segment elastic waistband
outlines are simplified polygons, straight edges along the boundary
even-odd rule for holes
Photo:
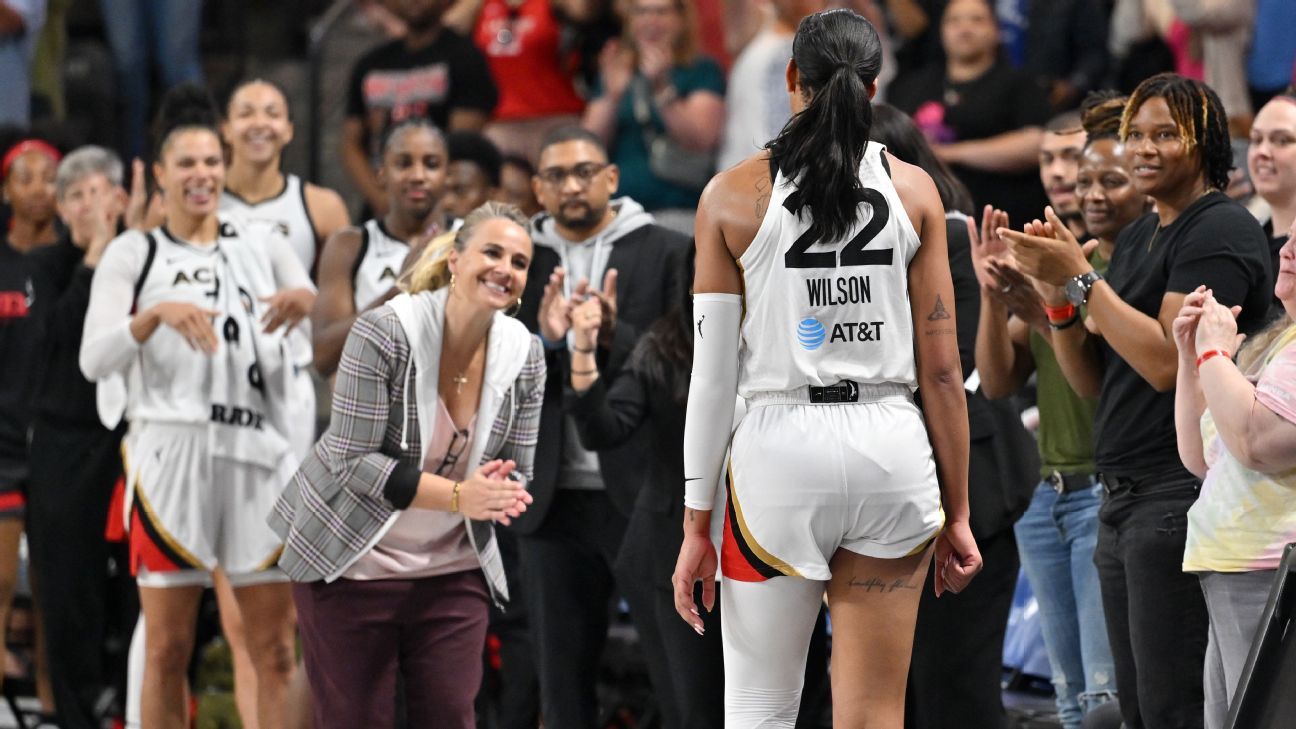
[[[859,403],[896,402],[913,402],[913,395],[909,387],[896,383],[859,384],[847,379],[834,385],[824,387],[806,386],[784,391],[771,391],[754,393],[747,398],[749,407],[768,405],[800,404],[829,405]]]

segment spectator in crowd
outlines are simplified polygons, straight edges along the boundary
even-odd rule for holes
[[[1270,239],[1270,251],[1275,273],[1279,268],[1279,252],[1290,237],[1283,232],[1290,229],[1296,218],[1296,92],[1288,91],[1274,97],[1260,109],[1251,127],[1247,161],[1249,176],[1256,193],[1270,206],[1271,218],[1265,227]]]
[[[1170,0],[1170,4],[1178,19],[1190,28],[1195,52],[1200,55],[1203,71],[1202,80],[1217,92],[1228,116],[1233,137],[1242,137],[1246,135],[1253,114],[1246,72],[1247,49],[1251,39],[1257,0]]]
[[[676,614],[671,579],[682,539],[684,410],[687,402],[693,349],[692,308],[693,253],[682,256],[683,265],[674,278],[675,304],[643,334],[620,374],[612,382],[601,376],[595,352],[603,316],[599,299],[593,296],[572,310],[573,343],[567,407],[577,422],[582,445],[596,452],[621,446],[643,426],[651,431],[652,456],[643,490],[638,494],[615,569],[621,589],[628,599],[665,727],[716,727],[724,725],[723,668],[719,609],[708,612],[703,619],[709,631],[700,637]]]
[[[27,128],[31,121],[31,69],[37,41],[45,21],[46,0],[0,0],[0,90],[0,124],[22,128]]]
[[[50,145],[42,140],[27,139],[11,147],[0,161],[4,196],[12,211],[8,231],[0,245],[0,350],[5,353],[0,359],[0,491],[0,626],[6,625],[19,574],[19,546],[24,527],[30,479],[29,431],[33,417],[35,388],[40,370],[41,337],[47,293],[31,252],[55,243],[55,171],[62,156]],[[53,700],[43,659],[43,629],[37,620],[36,673],[44,710],[53,711]]]
[[[122,163],[114,153],[99,147],[82,147],[59,163],[55,184],[59,215],[67,231],[57,242],[31,254],[45,284],[40,302],[45,308],[45,331],[34,387],[37,403],[33,413],[30,450],[31,480],[27,512],[31,572],[42,593],[39,605],[58,726],[70,729],[94,729],[100,726],[100,696],[120,670],[106,670],[104,650],[111,620],[122,597],[108,573],[110,560],[122,557],[103,536],[115,485],[122,473],[120,445],[124,427],[104,428],[96,410],[96,388],[79,372],[78,357],[94,271],[122,223],[127,204]],[[141,168],[132,183],[142,189]]]
[[[120,112],[121,153],[124,159],[144,158],[146,151],[146,130],[152,95],[152,80],[155,74],[160,80],[164,91],[182,83],[200,83],[203,77],[199,40],[204,0],[99,0],[100,15],[103,20],[112,54]]]
[[[1199,499],[1189,510],[1183,570],[1199,578],[1210,620],[1204,677],[1206,729],[1223,729],[1286,546],[1296,540],[1296,509],[1291,496],[1296,484],[1296,283],[1296,228],[1294,224],[1280,253],[1275,295],[1283,305],[1283,316],[1244,344],[1234,360],[1232,352],[1238,348],[1237,308],[1226,308],[1204,285],[1186,296],[1173,328],[1179,355],[1175,411],[1180,456],[1187,468],[1204,481]]]
[[[1204,658],[1208,627],[1200,583],[1182,571],[1187,510],[1197,498],[1201,482],[1183,466],[1176,447],[1173,411],[1178,358],[1169,332],[1187,294],[1203,283],[1228,305],[1242,305],[1239,329],[1253,332],[1263,323],[1272,293],[1267,241],[1255,218],[1220,191],[1227,183],[1232,159],[1226,120],[1219,98],[1205,84],[1174,74],[1160,74],[1143,82],[1128,101],[1120,130],[1137,189],[1154,200],[1157,213],[1145,215],[1120,232],[1106,279],[1096,271],[1052,209],[1046,210],[1047,223],[1028,223],[1023,233],[1001,227],[1020,269],[1038,282],[1046,307],[1084,306],[1097,336],[1086,327],[1073,326],[1051,333],[1052,345],[1064,375],[1079,396],[1100,397],[1094,423],[1095,461],[1105,492],[1095,553],[1122,714],[1128,727],[1201,727],[1202,683],[1196,678]]]
[[[904,77],[929,65],[939,65],[945,61],[939,32],[940,20],[948,0],[885,0],[884,6],[888,24],[897,43],[896,57],[899,75]]]
[[[654,214],[660,224],[686,233],[692,230],[692,217],[702,188],[710,178],[724,122],[724,78],[719,66],[712,60],[696,53],[692,4],[684,0],[630,0],[623,39],[607,43],[600,56],[600,78],[584,116],[583,125],[597,135],[610,151],[610,160],[620,171],[621,192]]]
[[[1002,37],[1002,48],[1010,64],[1036,78],[1047,88],[1050,106],[1056,112],[1076,108],[1086,93],[1095,89],[1102,81],[1108,66],[1106,13],[1101,0],[998,0],[996,6]]]
[[[1079,113],[1072,111],[1055,116],[1045,125],[1039,152],[1039,173],[1048,201],[1058,215],[1068,226],[1072,233],[1082,240],[1087,238],[1079,199],[1076,193],[1076,183],[1078,167],[1086,141],[1086,133]]]
[[[440,211],[449,218],[462,220],[473,210],[497,196],[501,181],[502,158],[499,150],[491,140],[478,132],[451,132],[446,138],[448,162],[444,192],[440,200]]]
[[[507,155],[502,158],[500,180],[496,199],[517,206],[527,217],[532,217],[543,210],[538,201],[533,187],[534,167],[527,159],[514,155]]]
[[[361,313],[381,306],[397,294],[397,279],[417,257],[428,241],[449,228],[444,216],[437,214],[437,207],[444,192],[448,159],[446,144],[440,132],[426,120],[412,118],[390,129],[384,142],[381,164],[376,174],[377,184],[386,197],[384,215],[366,221],[363,225],[339,230],[326,243],[320,259],[319,276],[320,295],[311,316],[315,368],[326,377],[334,375],[352,324]]]
[[[536,501],[516,524],[522,565],[521,589],[526,594],[540,680],[544,725],[558,729],[592,727],[596,722],[595,684],[608,627],[609,601],[615,594],[613,570],[636,496],[648,486],[650,451],[642,433],[618,448],[593,453],[582,446],[575,421],[563,412],[564,385],[570,381],[571,310],[592,296],[604,307],[596,354],[605,377],[616,378],[640,337],[671,306],[671,277],[687,239],[660,226],[630,197],[611,198],[618,192],[619,168],[610,162],[599,137],[577,126],[553,131],[542,148],[534,189],[546,211],[532,221],[536,249],[519,319],[541,335],[546,347],[549,373],[537,447],[535,478],[528,487]]]
[[[517,209],[493,203],[474,211],[457,233],[446,234],[424,249],[405,280],[408,292],[357,318],[342,356],[330,428],[292,480],[271,514],[271,523],[286,543],[280,564],[292,578],[315,714],[336,726],[392,726],[398,677],[403,678],[406,716],[410,726],[470,728],[475,726],[473,702],[480,685],[489,603],[505,604],[511,595],[496,550],[493,523],[509,524],[531,500],[524,483],[530,477],[545,379],[544,353],[540,342],[503,311],[516,306],[526,281],[533,246]]]
[[[368,209],[376,218],[386,214],[388,197],[377,180],[377,170],[382,164],[382,145],[390,128],[407,120],[423,119],[443,130],[481,130],[496,105],[498,95],[485,58],[472,42],[441,23],[446,4],[443,0],[409,0],[393,5],[407,29],[404,37],[377,47],[358,60],[352,74],[346,118],[343,125],[341,156],[346,171],[363,196]]]
[[[575,87],[575,71],[570,44],[571,27],[587,23],[601,10],[605,0],[461,0],[446,15],[446,23],[464,36],[470,37],[485,56],[499,91],[499,101],[485,132],[501,151],[535,160],[545,134],[555,127],[578,122],[586,104]]]
[[[1072,306],[1046,311],[1030,281],[1013,271],[1004,243],[995,230],[1008,222],[1002,212],[988,208],[982,220],[980,240],[973,245],[982,303],[977,345],[977,367],[985,394],[1001,399],[1019,391],[1033,371],[1037,379],[1041,481],[1027,510],[1015,527],[1021,561],[1040,607],[1042,633],[1049,656],[1059,718],[1065,729],[1079,729],[1083,716],[1115,694],[1114,666],[1107,636],[1097,572],[1093,564],[1102,491],[1096,475],[1092,431],[1096,400],[1077,395],[1062,373],[1050,343],[1053,332],[1082,324],[1083,315]],[[1065,201],[1082,211],[1082,228],[1091,232],[1099,241],[1087,258],[1096,271],[1105,274],[1120,230],[1147,211],[1146,197],[1133,187],[1133,176],[1118,137],[1124,98],[1097,97],[1087,101],[1084,125],[1078,135],[1081,148],[1070,170],[1058,173],[1059,161],[1041,165],[1041,176],[1055,206]],[[1068,189],[1071,201],[1054,192],[1059,185]]]
[[[146,660],[142,679],[141,722],[150,727],[184,727],[187,715],[187,668],[193,647],[196,613],[203,588],[216,568],[225,571],[245,619],[247,640],[257,679],[257,722],[262,729],[283,727],[286,690],[293,665],[292,608],[284,575],[273,566],[281,544],[263,521],[279,489],[297,463],[289,442],[284,404],[291,365],[280,329],[293,326],[308,313],[314,294],[308,276],[283,236],[217,216],[217,208],[224,181],[224,160],[217,127],[219,113],[203,89],[184,84],[168,93],[159,115],[155,176],[165,202],[165,225],[146,233],[132,231],[115,238],[95,270],[79,356],[81,371],[93,382],[121,375],[129,380],[127,415],[130,425],[123,452],[131,489],[131,566],[140,588]]]
[[[1047,91],[1032,77],[1011,67],[999,54],[999,33],[990,0],[951,0],[941,18],[941,37],[947,60],[943,65],[930,67],[894,83],[890,102],[913,117],[930,141],[936,153],[970,189],[977,206],[992,204],[1007,211],[1013,221],[1036,218],[1045,203],[1036,172],[1043,125],[1048,117]]]
[[[730,93],[725,108],[726,120],[717,166],[718,171],[728,169],[759,150],[775,137],[792,116],[786,88],[787,65],[792,53],[792,42],[797,26],[805,16],[825,9],[826,0],[772,0],[773,13],[764,26],[744,47],[735,60],[728,82]]]
[[[990,401],[981,392],[968,392],[967,401],[970,436],[968,497],[972,515],[971,529],[983,556],[989,548],[994,556],[974,581],[957,595],[946,594],[937,601],[931,576],[920,599],[906,707],[906,726],[930,729],[958,726],[970,715],[1002,720],[1004,709],[997,680],[1011,599],[1018,569],[1012,525],[1029,500],[1029,486],[1036,476],[1031,439],[1011,403]],[[948,259],[954,288],[955,324],[961,370],[970,376],[973,371],[979,307],[977,275],[974,270],[968,228],[972,203],[970,192],[936,156],[913,120],[889,104],[875,104],[871,136],[901,161],[920,167],[929,172],[944,206]]]
[[[1247,80],[1251,96],[1252,108],[1259,110],[1272,97],[1296,83],[1296,44],[1292,43],[1289,29],[1296,26],[1296,4],[1280,0],[1255,0],[1255,19],[1251,41],[1246,63]]]

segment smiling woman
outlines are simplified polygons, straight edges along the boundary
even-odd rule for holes
[[[391,726],[398,672],[403,678],[409,726],[474,727],[473,701],[480,683],[489,602],[503,605],[509,598],[492,523],[510,524],[532,502],[523,485],[531,476],[546,369],[542,344],[521,323],[505,314],[525,286],[533,248],[523,215],[514,207],[490,202],[470,214],[458,232],[438,238],[421,253],[402,285],[407,292],[360,316],[351,329],[340,363],[329,430],[290,482],[270,519],[287,544],[280,563],[293,580],[308,676],[313,688],[314,715],[334,726]]]

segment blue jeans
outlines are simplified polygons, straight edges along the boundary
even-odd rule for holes
[[[98,0],[113,57],[117,92],[122,104],[122,155],[127,161],[145,154],[145,134],[150,106],[151,79],[155,68],[165,90],[184,82],[202,82],[202,72],[199,54],[199,37],[203,0]]]
[[[1052,671],[1059,717],[1064,729],[1080,729],[1084,713],[1115,696],[1115,672],[1104,617],[1097,571],[1092,560],[1098,534],[1098,513],[1103,493],[1100,485],[1059,495],[1047,481],[1038,485],[1029,508],[1014,527],[1021,561],[1040,608],[1041,625]]]

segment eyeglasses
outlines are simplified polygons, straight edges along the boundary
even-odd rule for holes
[[[553,187],[560,187],[568,177],[575,177],[578,183],[582,186],[588,185],[592,179],[608,167],[608,163],[582,163],[571,168],[551,167],[540,170],[536,175],[542,182]]]
[[[462,456],[466,447],[469,435],[469,431],[465,430],[456,430],[453,434],[446,455],[441,463],[435,471],[435,475],[444,476],[452,470]]]

